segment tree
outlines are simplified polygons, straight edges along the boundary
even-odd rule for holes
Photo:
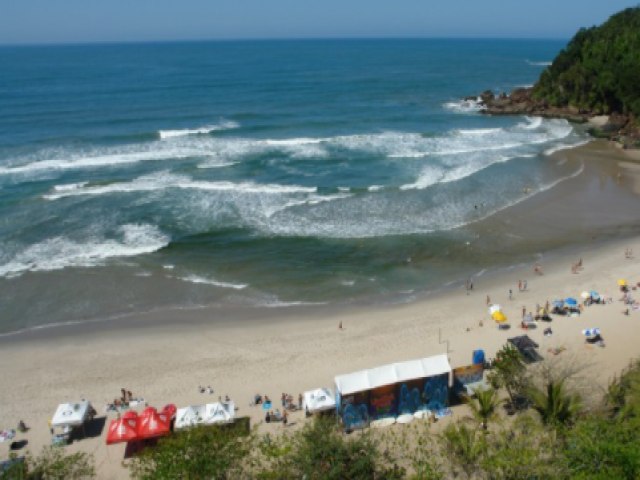
[[[253,436],[247,433],[240,425],[230,426],[203,426],[190,428],[159,440],[155,448],[149,448],[133,459],[129,466],[133,478],[142,479],[218,479],[237,478],[242,470],[242,462],[250,453],[253,441]]]
[[[509,398],[510,405],[514,410],[519,405],[518,400],[521,400],[524,396],[529,384],[529,379],[527,375],[526,368],[523,357],[517,349],[510,344],[506,344],[501,350],[496,353],[493,370],[488,375],[488,380],[494,388],[505,388]]]
[[[576,395],[567,392],[564,386],[564,381],[549,379],[546,384],[542,389],[535,387],[530,388],[529,398],[531,399],[533,408],[538,412],[544,425],[557,426],[567,425],[572,422],[580,411],[581,405],[580,398]]]
[[[447,453],[454,475],[461,472],[468,478],[472,478],[473,474],[480,468],[480,464],[487,450],[487,443],[486,436],[479,433],[477,429],[468,427],[463,423],[449,425],[443,432],[440,437],[441,441],[441,450]]]
[[[29,480],[81,480],[95,478],[96,475],[94,465],[93,457],[85,452],[79,452],[66,455],[65,450],[60,447],[45,447],[36,458],[28,454],[26,460],[27,473],[26,477],[16,477],[19,478],[25,478]]]
[[[487,449],[480,466],[486,478],[495,480],[546,479],[553,480],[567,477],[567,469],[563,462],[556,461],[561,455],[561,445],[557,440],[554,432],[542,429],[539,423],[526,414],[516,416],[515,421],[507,427],[496,430],[485,436],[487,443]]]
[[[500,402],[497,391],[492,388],[484,390],[477,390],[475,393],[475,398],[469,400],[468,403],[474,417],[480,421],[483,430],[487,430],[488,426],[488,421],[496,416],[496,410]]]
[[[370,432],[362,432],[353,438],[346,438],[333,419],[317,418],[292,435],[284,435],[278,438],[266,437],[260,447],[262,455],[262,465],[255,476],[260,479],[297,479],[318,480],[397,479],[404,478],[405,470],[400,468],[388,452],[380,452]]]
[[[551,66],[542,73],[533,90],[534,97],[555,106],[573,106],[583,110],[607,114],[613,112],[640,116],[640,84],[637,80],[640,76],[640,7],[626,9],[614,15],[601,26],[579,30],[564,49],[558,54]]]

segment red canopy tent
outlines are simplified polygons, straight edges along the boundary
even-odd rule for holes
[[[173,419],[175,417],[177,410],[177,408],[175,404],[168,404],[163,407],[161,414],[162,413],[166,413],[169,419]]]
[[[147,407],[138,418],[137,430],[138,438],[141,439],[153,438],[170,434],[170,416],[166,412],[158,413],[156,409],[152,407]]]
[[[120,418],[112,420],[109,427],[106,442],[108,445],[122,442],[129,442],[138,439],[137,426],[138,419],[134,412],[128,412]],[[133,413],[135,415],[126,415],[129,413]]]

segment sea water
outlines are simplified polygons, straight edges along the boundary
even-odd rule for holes
[[[523,117],[490,117],[480,114],[477,102],[461,99],[488,89],[497,93],[532,84],[565,43],[561,41],[427,40],[352,40],[264,41],[5,47],[0,53],[0,333],[67,321],[81,321],[165,307],[189,308],[211,304],[273,306],[404,300],[495,264],[515,261],[517,254],[494,257],[464,255],[464,248],[473,238],[468,226],[576,174],[576,166],[551,164],[548,153],[585,141],[585,135],[565,121]]]

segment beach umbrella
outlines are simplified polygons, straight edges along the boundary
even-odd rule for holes
[[[585,291],[583,291],[580,296],[582,297],[580,298],[586,299],[591,297],[591,294],[589,292]]]
[[[617,283],[618,283],[619,286],[626,286],[627,284],[626,280],[622,279],[619,279]]]
[[[597,327],[594,328],[584,329],[582,332],[584,336],[590,337],[594,337],[595,336],[600,335],[600,329]]]
[[[106,440],[107,445],[123,442],[133,441],[138,439],[137,426],[137,414],[136,417],[130,416],[127,418],[124,416],[118,419],[112,420],[109,427]]]
[[[495,312],[500,311],[502,310],[500,305],[498,304],[494,304],[489,307],[489,314],[491,315]]]
[[[141,439],[152,438],[167,435],[170,431],[170,418],[167,413],[158,413],[156,409],[152,407],[147,407],[139,417],[137,428],[138,437]]]
[[[562,308],[564,305],[564,301],[562,300],[554,300],[552,303],[553,306],[557,308]]]
[[[597,300],[601,297],[600,296],[598,292],[592,290],[590,293],[591,298],[595,300]]]
[[[567,297],[564,302],[569,306],[576,306],[578,302],[574,298],[570,297]]]
[[[492,314],[492,318],[498,323],[503,323],[507,321],[507,318],[502,311],[497,311]]]

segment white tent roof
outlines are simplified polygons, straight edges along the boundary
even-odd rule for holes
[[[209,424],[218,423],[228,422],[234,419],[235,413],[235,407],[234,402],[219,403],[217,402],[215,403],[211,403],[206,405],[205,410],[205,423]]]
[[[446,354],[442,354],[426,358],[397,363],[390,364],[370,369],[343,375],[336,376],[335,379],[336,388],[341,395],[345,395],[357,392],[370,390],[381,386],[393,384],[414,379],[425,378],[446,373],[451,373],[451,369]]]
[[[51,422],[52,427],[77,426],[82,425],[89,416],[90,406],[90,402],[86,400],[75,403],[63,403],[58,406]]]
[[[335,409],[336,405],[333,392],[327,388],[322,388],[304,392],[304,408],[311,413],[316,412]]]
[[[206,409],[205,405],[193,405],[177,409],[174,427],[176,429],[180,429],[199,424],[204,423],[206,415]]]

